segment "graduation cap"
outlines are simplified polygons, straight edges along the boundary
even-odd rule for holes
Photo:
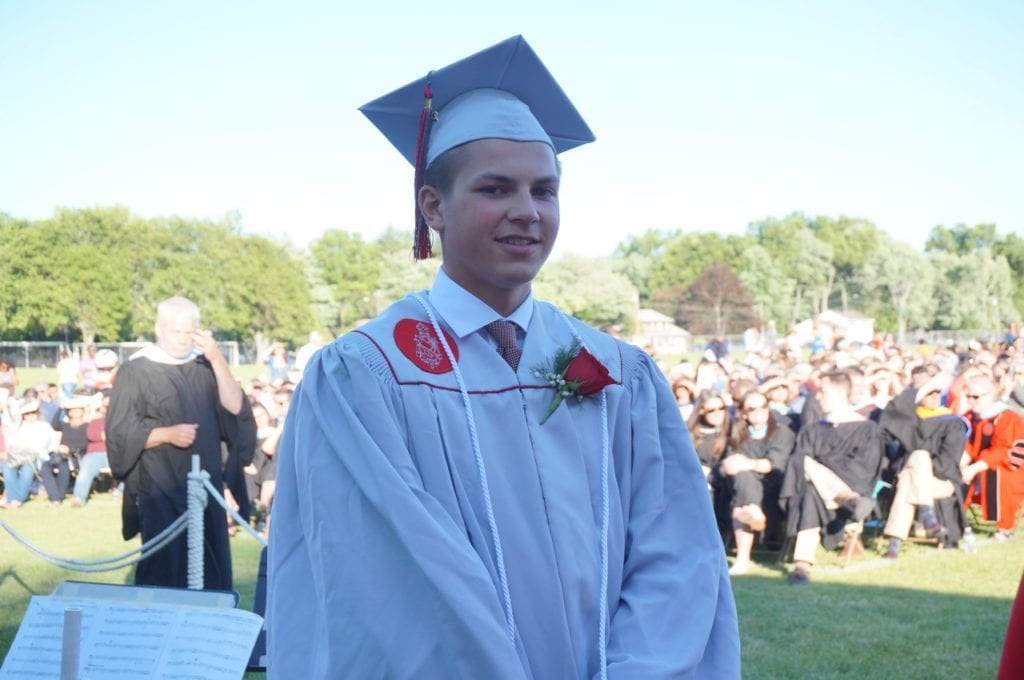
[[[435,71],[359,108],[415,168],[415,193],[420,191],[424,169],[446,151],[471,141],[493,138],[547,143],[558,153],[595,140],[594,135],[558,84],[522,36],[514,36],[482,51]],[[429,231],[417,205],[415,258],[422,259],[430,256]]]

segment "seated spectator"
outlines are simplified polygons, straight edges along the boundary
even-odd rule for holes
[[[27,500],[36,471],[44,462],[48,462],[50,453],[55,450],[57,443],[57,436],[53,429],[39,418],[40,406],[38,400],[24,400],[17,411],[21,420],[8,430],[7,445],[8,450],[4,461],[3,468],[6,491],[6,500],[1,506],[11,509],[17,509]]]
[[[776,505],[782,476],[794,445],[794,435],[788,427],[777,420],[769,411],[767,398],[758,391],[750,391],[742,400],[730,439],[729,455],[722,460],[719,469],[730,497],[732,525],[736,542],[737,558],[729,572],[735,576],[749,572],[754,533],[766,528],[765,500]]]
[[[94,359],[96,370],[93,386],[94,392],[101,392],[104,390],[108,390],[113,386],[114,378],[114,372],[118,362],[118,357],[117,353],[110,349],[102,349],[97,352]]]
[[[869,373],[868,378],[869,393],[872,403],[879,409],[885,409],[889,402],[899,394],[898,386],[889,370],[883,367],[878,367]]]
[[[257,430],[255,451],[251,463],[244,468],[249,498],[253,499],[258,530],[266,531],[266,518],[273,492],[273,484],[276,477],[276,461],[275,456],[284,422],[278,424],[261,402],[252,402],[253,415]]]
[[[706,478],[710,475],[711,471],[725,452],[727,448],[729,428],[729,416],[724,398],[710,391],[703,391],[698,400],[687,424],[696,451]]]
[[[25,391],[24,398],[28,398],[39,401],[40,405],[40,419],[49,424],[55,429],[57,429],[62,419],[62,415],[60,406],[58,402],[58,395],[54,394],[52,399],[49,390],[49,385],[45,382],[40,382],[36,386]]]
[[[78,472],[73,489],[71,503],[72,507],[83,507],[87,502],[96,478],[104,468],[110,468],[106,450],[105,423],[110,400],[110,390],[105,390],[102,394],[102,398],[96,413],[86,424],[86,444],[85,451],[81,458]]]
[[[696,386],[691,379],[683,376],[678,376],[672,380],[673,391],[683,420],[687,421],[693,413],[697,391]]]
[[[51,505],[55,506],[60,504],[70,488],[70,473],[72,466],[77,467],[79,461],[84,452],[88,442],[86,431],[87,424],[84,417],[85,411],[89,401],[83,397],[65,400],[64,409],[67,418],[61,420],[57,429],[60,439],[55,451],[50,454],[48,460],[41,465],[40,475]]]
[[[891,559],[897,558],[902,542],[906,541],[917,510],[929,536],[938,539],[945,545],[957,545],[963,524],[962,501],[962,478],[959,465],[966,443],[967,422],[962,418],[954,415],[941,404],[941,392],[947,379],[940,375],[917,390],[910,386],[888,404],[882,415],[880,423],[885,433],[895,444],[892,467],[895,474],[896,488],[883,534],[890,538],[885,557]],[[952,501],[940,506],[944,498]]]
[[[817,398],[826,419],[804,424],[786,470],[780,501],[787,511],[788,534],[797,537],[794,552],[795,568],[788,580],[793,584],[807,584],[824,531],[824,546],[833,549],[845,538],[844,552],[848,557],[863,548],[859,537],[863,521],[875,507],[872,495],[882,464],[882,438],[879,426],[853,410],[850,400],[852,386],[849,373],[840,370],[822,373]]]
[[[769,409],[774,413],[788,417],[790,413],[790,402],[791,392],[789,380],[781,376],[770,376],[757,388],[767,399]]]
[[[1007,540],[1015,527],[1017,512],[1024,498],[1024,417],[1008,408],[1004,402],[998,401],[997,387],[990,377],[979,375],[970,379],[966,386],[965,400],[970,406],[971,437],[967,444],[965,463],[962,468],[964,482],[970,486],[967,501],[981,504],[984,519],[996,521],[997,533],[992,537],[998,540]]]

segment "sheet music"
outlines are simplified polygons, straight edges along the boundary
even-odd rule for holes
[[[261,616],[243,610],[162,606],[139,606],[86,599],[63,599],[34,595],[0,672],[0,680],[21,680],[25,678],[51,678],[59,680],[64,609],[79,606],[83,611],[79,676],[81,680],[128,678],[165,678],[169,680],[221,680],[241,678],[262,623]]]

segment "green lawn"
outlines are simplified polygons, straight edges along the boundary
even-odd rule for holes
[[[991,527],[983,527],[976,555],[909,544],[895,564],[881,560],[871,550],[843,571],[834,557],[824,555],[811,585],[799,587],[788,586],[773,554],[754,555],[762,561],[749,575],[733,579],[740,619],[745,678],[991,678],[995,675],[1011,602],[1024,566],[1024,537],[1000,545],[984,539]],[[104,493],[83,509],[51,508],[33,501],[18,511],[0,511],[0,517],[38,546],[61,555],[85,559],[116,555],[131,547],[119,538],[119,503]],[[49,566],[27,552],[5,532],[0,531],[0,656],[5,655],[32,594],[47,594],[65,579],[129,583],[132,576],[127,568],[114,573],[78,575]],[[232,542],[236,585],[243,608],[251,608],[260,545],[241,532]]]
[[[18,397],[27,387],[32,387],[41,382],[56,383],[58,376],[55,368],[17,367],[17,375],[20,383],[16,389]],[[242,364],[231,368],[232,374],[246,385],[248,381],[263,373],[267,372],[266,365]]]

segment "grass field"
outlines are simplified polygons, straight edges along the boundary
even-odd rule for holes
[[[58,376],[55,368],[19,367],[16,372],[20,383],[16,389],[17,396],[20,396],[24,389],[34,386],[41,382],[56,383]],[[232,374],[245,383],[258,375],[268,372],[265,365],[243,364],[232,368]]]
[[[833,556],[823,556],[812,584],[801,587],[788,586],[774,554],[754,555],[762,560],[749,575],[733,579],[740,621],[745,678],[994,678],[1010,608],[1024,562],[1024,537],[1000,544],[984,539],[992,528],[983,525],[977,555],[938,550],[928,545],[907,545],[901,558],[894,563],[881,560],[870,551],[843,570]],[[18,511],[0,511],[0,518],[40,548],[69,557],[93,559],[122,553],[131,546],[120,539],[119,502],[103,493],[83,509],[54,508],[32,501]],[[5,532],[0,531],[0,657],[6,654],[32,594],[47,594],[60,582],[70,579],[130,584],[132,576],[128,569],[106,574],[77,574],[52,567],[31,555]],[[242,532],[232,540],[235,581],[243,609],[251,609],[258,563],[259,544]]]

